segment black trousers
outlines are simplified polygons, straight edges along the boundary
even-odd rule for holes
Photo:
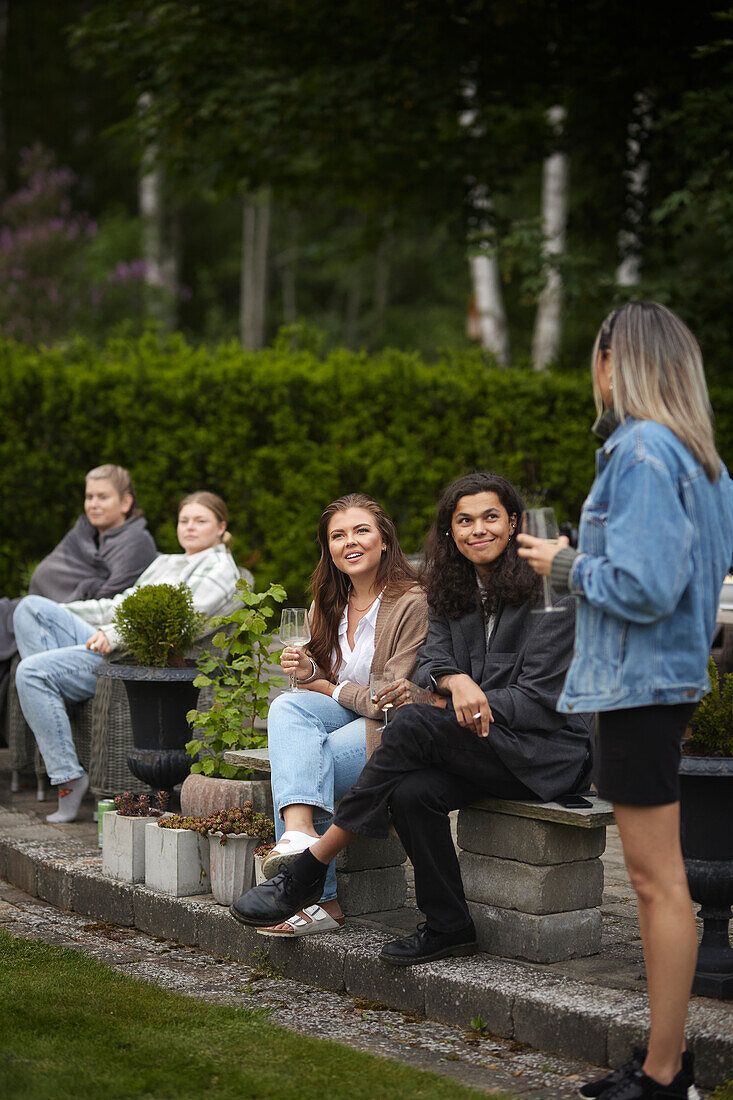
[[[450,828],[449,812],[488,796],[531,800],[537,797],[506,768],[491,745],[491,734],[485,739],[459,725],[453,711],[420,704],[412,704],[398,709],[386,729],[381,742],[350,791],[342,798],[333,822],[344,829],[364,836],[385,837],[389,834],[390,816],[415,870],[416,900],[431,930],[438,932],[458,931],[471,923]]]

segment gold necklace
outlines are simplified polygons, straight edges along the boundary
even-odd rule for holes
[[[372,599],[371,603],[364,608],[358,608],[352,601],[349,596],[349,604],[351,608],[355,610],[359,613],[363,613],[367,611],[373,605],[374,601]]]

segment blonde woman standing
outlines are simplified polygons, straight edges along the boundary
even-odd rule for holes
[[[666,307],[652,302],[632,302],[607,316],[597,336],[592,357],[593,386],[599,415],[595,430],[606,441],[597,453],[597,475],[582,511],[578,550],[520,534],[520,554],[559,591],[578,596],[575,652],[558,705],[560,712],[597,711],[599,739],[598,793],[613,803],[626,864],[635,891],[647,974],[651,1026],[648,1047],[608,1077],[581,1087],[581,1096],[606,1100],[644,1100],[663,1096],[685,1100],[694,1083],[692,1057],[685,1051],[685,1022],[697,951],[697,934],[680,845],[678,770],[682,737],[697,702],[710,689],[706,671],[722,583],[733,557],[733,502],[730,478],[715,449],[708,394],[698,342],[682,321]]]

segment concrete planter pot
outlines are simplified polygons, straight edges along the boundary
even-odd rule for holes
[[[160,828],[154,820],[147,824],[145,831],[145,885],[154,890],[177,897],[210,893],[209,839],[194,830]]]
[[[222,833],[211,833],[209,847],[211,889],[215,899],[219,904],[228,906],[254,885],[254,851],[258,844],[257,838],[246,834],[228,835],[224,844],[221,843]]]
[[[149,817],[127,817],[112,809],[104,814],[102,832],[103,873],[113,878],[130,883],[142,883],[145,879],[145,830],[147,825],[156,820]]]
[[[731,805],[733,801],[733,758],[683,756],[680,763],[680,782],[681,842],[691,897],[702,905],[699,914],[703,920],[703,935],[699,950],[692,993],[724,1000],[733,1000],[733,956],[728,931],[733,901],[733,832],[731,828]]]
[[[267,881],[262,871],[262,867],[267,855],[254,855],[254,885],[257,886],[262,884]]]
[[[202,774],[192,773],[187,776],[183,783],[180,794],[181,812],[184,816],[207,816],[220,810],[242,807],[247,801],[251,802],[254,810],[273,818],[273,808],[271,790],[269,779],[236,780],[209,777]]]

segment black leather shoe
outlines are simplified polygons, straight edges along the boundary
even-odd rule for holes
[[[641,1069],[647,1053],[645,1048],[634,1048],[632,1058],[626,1063],[605,1077],[587,1083],[578,1089],[578,1095],[585,1100],[596,1100],[612,1088],[630,1080]],[[687,1088],[687,1100],[699,1100],[699,1095],[694,1085],[694,1057],[688,1049],[682,1053],[682,1068],[675,1082],[667,1088],[673,1088],[679,1093],[681,1087]]]
[[[285,869],[266,882],[253,888],[236,900],[230,908],[231,915],[239,922],[253,927],[266,927],[283,922],[295,913],[320,900],[324,886],[328,866],[324,865],[314,880],[305,883],[294,877],[291,869]]]
[[[423,921],[412,935],[388,942],[382,947],[380,958],[394,965],[408,965],[435,960],[450,956],[464,956],[474,954],[478,948],[474,926],[471,924],[460,931],[443,933],[431,931]]]

